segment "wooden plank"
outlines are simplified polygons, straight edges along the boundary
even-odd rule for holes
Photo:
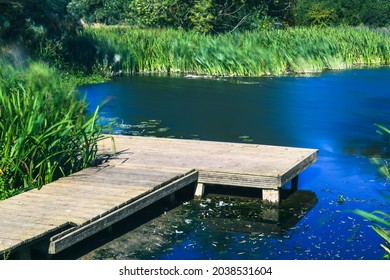
[[[138,147],[141,140],[136,137],[119,137],[114,140],[118,139],[125,145],[132,148],[132,153],[129,157],[128,164],[152,164],[156,166],[164,164],[170,164],[171,166],[184,168],[190,164],[192,168],[226,172],[250,174],[279,177],[288,171],[298,162],[313,154],[316,156],[317,150],[296,148],[269,146],[265,146],[250,144],[224,143],[190,140],[152,139],[142,140],[142,146]]]
[[[130,182],[126,185],[121,185],[111,184],[107,182],[99,184],[94,182],[84,181],[66,181],[62,180],[60,181],[56,181],[54,186],[52,182],[52,184],[45,186],[40,190],[31,190],[40,193],[54,194],[56,193],[64,195],[75,195],[75,192],[81,195],[85,194],[89,196],[93,194],[106,194],[107,192],[111,192],[112,196],[122,196],[126,192],[133,190],[147,190],[151,188],[150,186],[133,184],[134,183]]]
[[[99,209],[83,208],[76,205],[69,205],[66,207],[59,208],[54,205],[49,205],[45,207],[39,207],[32,205],[19,205],[17,206],[8,206],[4,209],[8,210],[13,211],[33,212],[37,216],[47,216],[51,217],[56,216],[61,216],[67,219],[67,221],[72,222],[77,224],[83,222],[99,215],[103,211],[107,211],[107,209]],[[8,219],[6,218],[2,216],[2,219]],[[0,237],[1,235],[1,228],[0,230]]]
[[[148,190],[151,188],[142,188],[138,187],[133,189],[117,189],[115,188],[111,190],[108,188],[95,188],[91,190],[83,188],[81,185],[80,188],[71,188],[72,195],[70,196],[68,190],[67,192],[61,191],[56,192],[56,191],[51,192],[43,191],[35,193],[29,197],[32,202],[35,195],[38,198],[46,199],[49,202],[51,198],[56,201],[63,200],[61,201],[71,200],[75,198],[75,197],[79,197],[88,201],[99,203],[115,203],[122,200],[131,198],[133,192],[143,192]],[[80,201],[81,204],[84,201]],[[21,203],[24,201],[22,199]]]
[[[209,184],[225,185],[245,187],[263,188],[270,189],[276,189],[280,187],[281,183],[280,178],[269,176],[258,176],[242,174],[206,171],[200,170],[199,173],[199,182]]]
[[[283,185],[291,180],[306,169],[315,162],[316,162],[317,158],[317,152],[314,152],[306,157],[306,158],[302,160],[295,165],[289,170],[284,174],[282,176],[282,180],[281,178],[282,185]]]
[[[140,210],[162,198],[192,183],[197,181],[198,175],[197,171],[193,171],[193,172],[165,186],[146,196],[142,197],[142,199],[137,200],[130,204],[117,210],[102,218],[91,223],[87,226],[77,229],[76,230],[58,238],[52,238],[49,249],[49,254],[55,254],[63,250],[96,233]]]
[[[42,225],[34,224],[36,225],[29,225],[22,227],[24,234],[22,237],[16,236],[15,235],[9,236],[5,233],[3,238],[1,238],[0,243],[0,254],[2,254],[12,250],[25,244],[27,244],[48,236],[52,235],[56,232],[60,231],[66,228],[70,228],[68,223],[66,223],[56,226],[49,227]]]
[[[135,180],[133,181],[141,180],[156,181],[167,180],[172,178],[176,176],[181,176],[182,171],[178,172],[161,171],[135,168],[136,167],[130,166],[112,166],[90,174],[84,174],[77,176],[76,175],[67,177],[60,179],[60,181],[87,180],[93,180],[98,182],[100,181],[104,181],[108,179],[127,181]]]
[[[29,200],[32,202],[41,198],[45,198],[49,203],[52,199],[57,205],[70,202],[76,203],[73,198],[77,198],[79,199],[78,203],[82,205],[85,204],[99,204],[108,205],[129,199],[144,192],[148,191],[152,188],[146,187],[139,187],[124,189],[110,189],[109,187],[103,188],[95,188],[91,190],[81,187],[81,188],[72,190],[71,194],[68,192],[35,192],[28,195],[30,196],[26,196],[18,203],[23,203],[24,201]]]

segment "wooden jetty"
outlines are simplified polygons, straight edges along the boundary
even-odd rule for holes
[[[30,258],[30,248],[39,243],[48,254],[56,254],[105,229],[117,222],[165,197],[174,196],[175,192],[189,185],[193,186],[194,196],[202,196],[207,184],[247,187],[259,189],[259,197],[272,203],[279,203],[279,191],[285,183],[292,181],[292,188],[297,188],[298,175],[316,161],[318,150],[286,147],[176,139],[120,136],[114,136],[101,142],[99,148],[101,154],[116,154],[98,166],[89,168],[49,184],[39,190],[35,189],[0,202],[0,256],[9,252],[17,252],[20,258]]]

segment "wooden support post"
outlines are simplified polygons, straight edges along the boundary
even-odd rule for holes
[[[294,192],[298,190],[298,175],[294,177],[291,182],[291,190]]]
[[[199,183],[198,181],[195,192],[195,196],[196,198],[200,198],[204,196],[205,189],[205,185],[203,183]]]
[[[263,201],[274,204],[278,204],[279,202],[279,190],[271,189],[262,189],[262,195]]]

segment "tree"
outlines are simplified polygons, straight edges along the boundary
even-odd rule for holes
[[[338,17],[334,8],[328,6],[323,2],[318,2],[320,3],[315,3],[311,5],[311,6],[307,12],[306,16],[308,21],[310,25],[321,26],[326,26],[335,25],[336,22]]]
[[[68,0],[14,0],[8,1],[4,0],[0,0],[0,39],[3,41],[24,42],[22,43],[30,47],[43,38],[54,40],[61,39],[67,36],[74,34],[78,23],[68,14],[67,9]]]
[[[73,0],[68,4],[68,9],[71,14],[79,19],[82,19],[87,22],[90,23],[116,24],[126,21],[130,12],[130,6],[131,0]]]
[[[377,26],[389,26],[390,22],[390,0],[373,0],[369,1],[363,0],[296,0],[293,9],[294,24],[299,25],[341,25],[356,26],[360,25]]]
[[[294,21],[296,25],[311,26],[324,26],[335,25],[339,24],[339,6],[337,0],[324,0],[320,1],[302,0],[297,0],[296,4],[294,8]]]
[[[161,27],[188,28],[190,20],[189,17],[189,11],[194,1],[189,0],[185,1],[173,0],[132,0],[130,7],[131,9],[130,15],[131,21],[135,23],[140,26],[151,27]]]
[[[213,30],[214,26],[214,18],[212,10],[213,6],[212,5],[212,1],[210,0],[196,0],[194,5],[190,11],[190,15],[189,17],[194,30],[199,32],[202,33],[208,33]]]
[[[361,11],[361,19],[362,21],[365,25],[382,27],[389,26],[390,24],[390,1],[386,0],[373,0],[371,1],[365,1]]]

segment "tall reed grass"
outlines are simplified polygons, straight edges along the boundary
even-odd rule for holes
[[[74,86],[67,82],[55,71],[42,64],[34,63],[24,70],[17,70],[9,64],[0,61],[0,199],[4,199],[17,193],[30,188],[39,187],[60,177],[76,171],[89,165],[94,162],[97,150],[97,143],[100,133],[100,128],[97,124],[98,112],[87,115],[87,105],[85,101],[79,98]]]
[[[121,70],[127,73],[158,71],[163,72],[177,72],[210,75],[260,76],[267,75],[281,75],[295,73],[317,72],[327,69],[343,69],[359,66],[388,65],[390,61],[390,37],[388,33],[362,28],[295,28],[283,30],[274,30],[238,33],[230,33],[216,36],[199,34],[195,32],[169,29],[138,29],[130,27],[116,27],[102,26],[98,28],[86,28],[81,36],[88,40],[94,40],[97,50],[96,65],[102,70],[116,71]]]

